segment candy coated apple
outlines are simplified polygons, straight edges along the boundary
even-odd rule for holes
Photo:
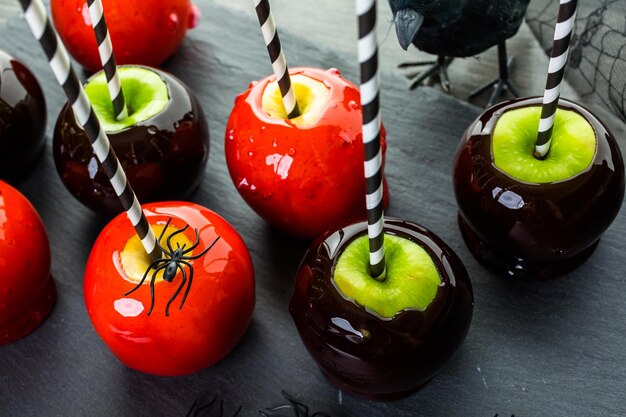
[[[22,338],[38,327],[51,311],[56,299],[56,286],[50,274],[50,248],[45,228],[42,221],[34,208],[22,194],[4,182],[0,180],[0,272],[0,341],[0,345]]]
[[[337,224],[347,219],[365,215],[365,186],[363,162],[362,119],[359,90],[341,76],[337,69],[294,68],[289,71],[302,116],[290,120],[286,117],[280,94],[273,76],[251,84],[248,90],[237,97],[226,128],[225,150],[227,163],[232,180],[245,201],[262,217],[271,224],[294,236],[313,238]],[[381,136],[383,159],[386,148],[384,128]]]
[[[590,112],[578,104],[562,99],[556,114],[551,149],[544,161],[534,158],[534,144],[541,111],[541,98],[523,98],[499,104],[485,111],[466,131],[457,150],[454,166],[454,188],[459,208],[459,225],[467,246],[477,259],[489,267],[508,276],[534,278],[550,278],[569,272],[587,259],[597,246],[601,235],[607,229],[618,214],[624,198],[624,162],[616,140],[603,123]]]
[[[114,116],[104,72],[100,72],[89,78],[85,86],[86,93],[103,128],[107,133],[113,147],[139,200],[143,202],[185,199],[200,183],[209,156],[209,128],[202,108],[189,87],[172,75],[154,68],[130,65],[117,67],[130,111],[128,117],[118,121]],[[67,189],[80,201],[93,210],[113,216],[123,211],[116,194],[101,166],[96,159],[86,133],[78,124],[71,107],[67,103],[61,110],[55,127],[53,141],[53,153],[57,171]]]
[[[378,400],[392,400],[408,395],[427,382],[442,369],[463,342],[470,326],[473,310],[473,290],[466,270],[457,255],[439,238],[431,232],[416,224],[396,219],[385,218],[386,281],[379,282],[369,275],[369,251],[366,222],[354,223],[323,235],[312,243],[298,270],[290,311],[303,343],[326,377],[345,392]]]
[[[104,12],[115,54],[117,64],[139,64],[153,66],[158,66],[174,53],[183,39],[188,29],[195,26],[198,16],[198,10],[187,0],[102,0]],[[63,42],[73,57],[90,72],[95,72],[102,68],[87,4],[84,0],[51,0],[51,7],[54,24]]]
[[[164,279],[163,269],[154,276],[154,309],[150,290],[154,269],[150,270],[144,283],[140,285],[142,277],[150,265],[150,261],[125,214],[119,215],[108,224],[95,242],[86,267],[84,285],[85,302],[89,316],[97,332],[111,350],[126,366],[147,373],[170,376],[190,374],[215,363],[227,355],[241,339],[250,321],[255,301],[254,273],[250,256],[242,239],[226,221],[214,212],[193,203],[169,202],[143,205],[148,221],[158,237],[165,231],[160,243],[165,249],[189,248],[196,243],[200,243],[186,256],[193,257],[210,248],[204,255],[180,265],[184,270],[187,284],[191,281],[187,298],[182,302],[186,286],[182,285],[183,272],[179,269],[171,283]],[[166,316],[169,300],[173,301]],[[177,288],[183,288],[177,297]],[[195,234],[198,229],[198,242]]]
[[[0,178],[10,182],[22,178],[33,166],[43,151],[45,143],[46,115],[46,106],[43,93],[37,80],[27,67],[17,60],[0,50]]]

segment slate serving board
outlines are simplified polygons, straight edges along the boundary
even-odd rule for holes
[[[93,330],[83,305],[82,276],[91,245],[107,221],[83,207],[64,189],[53,166],[50,144],[33,174],[18,186],[36,206],[47,225],[53,253],[53,272],[60,296],[52,314],[36,332],[21,341],[0,348],[0,416],[185,416],[197,398],[204,402],[218,394],[223,400],[227,417],[242,405],[240,416],[254,416],[264,407],[285,403],[280,393],[284,389],[315,411],[323,411],[332,416],[522,416],[618,416],[626,414],[626,321],[625,210],[606,233],[592,257],[580,268],[566,277],[544,283],[513,282],[488,272],[476,262],[465,247],[456,224],[456,206],[451,185],[451,161],[460,136],[480,110],[427,88],[411,92],[405,90],[406,81],[391,72],[383,72],[382,108],[389,141],[387,173],[392,199],[388,214],[421,223],[443,238],[462,258],[472,278],[476,300],[473,323],[465,343],[445,369],[419,392],[399,402],[377,403],[343,395],[325,380],[301,343],[288,312],[294,274],[308,242],[288,237],[270,227],[247,207],[230,181],[223,156],[223,131],[236,94],[270,71],[256,20],[204,2],[200,4],[204,16],[201,26],[190,32],[181,49],[164,67],[192,86],[210,121],[212,151],[202,186],[190,199],[220,213],[240,232],[249,247],[256,270],[257,302],[252,324],[238,347],[219,364],[189,377],[165,378],[146,375],[125,368],[114,358]],[[44,87],[49,111],[48,140],[64,98],[25,23],[17,17],[0,29],[0,48],[18,57],[32,69]],[[357,80],[355,61],[316,46],[294,33],[281,33],[292,64],[339,68],[348,79]],[[200,415],[216,416],[219,408],[211,407]],[[222,26],[227,25],[232,36],[224,36]],[[621,149],[626,149],[624,138],[620,138]]]

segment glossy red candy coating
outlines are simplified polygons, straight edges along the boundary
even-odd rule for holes
[[[196,25],[197,11],[188,0],[102,0],[104,12],[115,54],[117,64],[138,64],[158,67],[177,50],[189,27]],[[96,72],[102,68],[87,4],[84,0],[51,0],[52,18],[62,40],[73,57],[90,72]]]
[[[318,122],[308,127],[298,127],[286,119],[273,118],[261,108],[262,95],[268,83],[274,80],[273,76],[252,84],[248,90],[237,97],[226,128],[225,149],[227,162],[232,180],[245,201],[262,217],[271,224],[294,236],[313,238],[347,219],[365,216],[365,186],[363,162],[362,119],[359,89],[342,77],[336,69],[295,68],[290,70],[291,74],[301,74],[322,82],[330,89],[328,103],[322,111]],[[385,132],[383,127],[381,138],[383,157],[386,149]]]
[[[197,249],[198,253],[205,249],[220,235],[218,242],[201,259],[190,261],[194,269],[193,283],[183,308],[179,310],[180,297],[171,305],[169,317],[165,317],[165,306],[181,281],[180,271],[171,283],[160,281],[155,284],[155,306],[150,316],[146,315],[151,302],[149,284],[128,295],[123,295],[134,288],[135,284],[127,280],[121,262],[120,253],[134,232],[125,214],[119,215],[108,224],[95,242],[86,267],[84,283],[85,304],[91,320],[97,332],[111,350],[126,366],[147,373],[170,376],[190,374],[213,364],[226,356],[242,337],[251,319],[255,301],[254,271],[251,259],[244,242],[235,230],[222,218],[210,210],[192,203],[168,202],[147,204],[142,207],[150,224],[165,224],[169,218],[173,219],[170,227],[181,229],[188,223],[189,227],[184,233],[191,242],[195,242],[194,229],[198,228],[201,242]]]
[[[0,345],[22,338],[38,327],[51,311],[56,299],[56,286],[50,274],[50,248],[44,224],[32,205],[21,193],[4,182],[0,180]]]

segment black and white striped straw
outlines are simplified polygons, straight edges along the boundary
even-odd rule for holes
[[[69,56],[52,25],[45,8],[41,0],[20,0],[24,13],[25,18],[34,36],[40,43],[47,57],[50,66],[58,82],[63,89],[72,108],[77,121],[85,130],[90,140],[95,155],[102,165],[105,173],[109,179],[128,217],[135,229],[147,253],[154,259],[160,258],[162,254],[156,243],[156,237],[150,227],[138,201],[115,154],[105,133],[102,129],[85,92],[71,65]]]
[[[270,7],[269,0],[253,0],[262,33],[269,55],[272,65],[274,73],[280,89],[285,109],[289,119],[300,116],[300,112],[292,85],[286,60],[280,41],[275,22]]]
[[[559,12],[554,34],[554,38],[549,65],[548,73],[543,100],[542,110],[535,149],[535,156],[542,160],[550,151],[552,132],[560,95],[560,90],[563,79],[568,56],[571,37],[575,23],[578,0],[560,0]]]
[[[113,52],[112,43],[106,23],[101,0],[87,0],[90,16],[96,39],[99,53],[104,72],[107,80],[108,88],[114,111],[115,119],[121,120],[129,116],[128,114]]]
[[[368,222],[368,231],[370,250],[370,272],[373,278],[384,281],[386,273],[384,242],[383,188],[382,173],[382,155],[380,139],[381,125],[380,106],[379,102],[380,82],[378,67],[378,49],[376,33],[376,19],[377,13],[375,0],[356,0],[356,12],[358,20],[358,56],[360,67],[360,88],[363,123],[363,139],[365,155],[364,169],[366,184],[366,202]]]

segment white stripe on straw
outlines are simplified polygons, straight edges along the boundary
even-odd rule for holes
[[[385,280],[386,270],[384,244],[384,219],[382,203],[383,197],[382,172],[382,156],[380,136],[381,122],[379,99],[380,83],[378,68],[378,50],[376,34],[376,0],[356,0],[356,10],[359,36],[358,45],[358,56],[360,67],[360,88],[363,120],[364,164],[364,171],[366,183],[366,202],[368,222],[368,233],[370,249],[370,274],[377,280]]]
[[[91,20],[98,46],[98,50],[107,81],[110,96],[113,106],[115,116],[118,121],[128,117],[128,113],[120,81],[114,56],[112,43],[104,15],[103,6],[101,0],[87,0]]]
[[[558,16],[554,34],[554,38],[542,106],[541,120],[540,120],[535,148],[535,156],[540,159],[545,158],[550,149],[556,111],[557,111],[561,87],[565,71],[565,66],[568,58],[570,42],[573,30],[575,24],[577,5],[578,0],[561,0],[560,3]]]
[[[49,19],[45,8],[41,0],[20,0],[28,24],[33,34],[40,43],[48,59],[51,68],[57,80],[63,89],[80,125],[84,128],[93,148],[94,153],[101,164],[105,173],[111,182],[123,208],[136,231],[146,251],[152,259],[159,259],[162,255],[161,251],[156,244],[156,238],[148,223],[133,191],[104,131],[102,130],[85,92],[71,65],[67,51],[61,42]]]
[[[267,48],[274,73],[280,89],[283,100],[283,104],[289,119],[300,116],[300,111],[297,103],[295,93],[291,81],[286,60],[281,44],[273,16],[271,12],[270,5],[268,0],[253,0],[254,5],[261,29],[262,34]]]

